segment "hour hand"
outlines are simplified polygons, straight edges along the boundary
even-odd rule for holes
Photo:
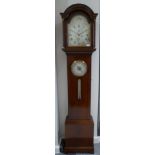
[[[76,35],[77,33],[77,32],[71,29],[68,31],[71,31],[75,33]]]

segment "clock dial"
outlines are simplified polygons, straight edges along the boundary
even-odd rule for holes
[[[72,63],[71,68],[71,70],[73,74],[74,75],[79,77],[84,76],[87,71],[87,63],[86,65],[85,61],[81,60],[76,60]]]
[[[81,15],[77,15],[73,16],[69,24],[68,25],[68,46],[81,46],[79,47],[83,46],[83,47],[87,46],[91,46],[91,38],[90,40],[91,36],[90,29],[90,24],[85,16]]]

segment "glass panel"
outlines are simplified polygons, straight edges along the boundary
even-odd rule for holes
[[[69,24],[68,25],[68,46],[78,46],[82,47],[81,46],[85,47],[87,46],[91,46],[91,34],[90,32],[91,28],[90,24],[85,16],[81,15],[76,15],[74,16],[73,16]]]

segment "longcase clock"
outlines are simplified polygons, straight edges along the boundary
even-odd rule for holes
[[[65,136],[61,143],[61,152],[68,153],[78,153],[76,152],[85,153],[94,153],[93,134],[94,136],[94,125],[92,117],[90,113],[91,101],[90,103],[91,93],[91,56],[95,49],[95,22],[97,14],[92,11],[89,7],[83,4],[74,4],[67,8],[64,13],[61,14],[63,21],[63,50],[67,56],[67,65],[68,87],[68,114],[65,121]]]

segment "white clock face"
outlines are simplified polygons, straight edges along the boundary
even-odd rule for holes
[[[90,33],[91,31],[90,24],[85,16],[81,15],[77,15],[73,16],[69,24],[68,25],[68,46],[74,46],[87,47],[91,46],[91,33]]]
[[[72,63],[71,68],[71,70],[73,74],[74,75],[80,77],[85,75],[87,71],[87,65],[85,61],[81,60],[76,60]]]

